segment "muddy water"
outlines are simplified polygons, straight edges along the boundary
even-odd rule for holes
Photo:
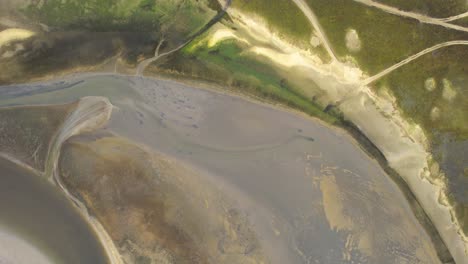
[[[106,255],[87,223],[61,193],[52,187],[50,183],[8,161],[0,158],[0,263],[16,263],[20,264],[35,263],[107,263]]]
[[[220,187],[228,198],[238,201],[238,209],[246,213],[263,248],[273,263],[439,263],[430,239],[413,214],[402,193],[376,163],[371,159],[345,134],[302,116],[261,104],[250,102],[241,98],[193,88],[174,82],[122,76],[77,76],[67,80],[16,87],[17,95],[10,92],[5,100],[0,100],[0,105],[68,102],[86,96],[98,95],[108,97],[115,107],[107,129],[170,157],[204,175],[215,185]],[[51,89],[62,84],[64,89]],[[0,89],[0,94],[7,89]]]

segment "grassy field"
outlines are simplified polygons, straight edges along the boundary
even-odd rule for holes
[[[290,40],[303,43],[309,43],[313,30],[307,19],[292,1],[276,0],[234,0],[232,6],[239,9],[248,14],[253,14],[262,17],[267,22],[271,29],[273,31]]]
[[[116,1],[110,0],[50,0],[40,4],[32,4],[22,10],[26,15],[43,23],[53,28],[69,30],[85,30],[105,32],[113,31],[148,32],[158,32],[167,29],[176,27],[190,32],[202,26],[204,21],[210,16],[205,16],[203,8],[207,7],[208,3],[204,1],[183,1],[179,0],[175,1],[133,0]],[[186,21],[190,19],[190,23]]]
[[[464,17],[466,18],[462,18],[454,21],[452,23],[463,26],[468,27],[468,17]]]
[[[461,140],[468,140],[468,123],[466,117],[468,110],[468,88],[466,84],[468,80],[467,71],[468,64],[465,59],[468,55],[468,47],[457,46],[443,49],[433,54],[428,54],[409,64],[397,70],[383,79],[375,85],[376,89],[384,87],[390,88],[397,99],[399,105],[407,117],[422,125],[429,136],[433,136],[432,140],[436,140],[439,133],[451,133]],[[444,98],[444,90],[447,98],[448,88],[443,88],[450,83],[455,93],[453,100]],[[425,81],[433,77],[436,85],[432,92],[425,88]],[[440,112],[438,117],[430,114],[434,107],[438,108]]]
[[[115,32],[126,34],[134,34],[138,40],[142,36],[153,42],[152,50],[161,39],[165,39],[165,47],[169,48],[177,46],[186,41],[193,34],[202,28],[218,11],[209,7],[220,8],[211,2],[194,0],[124,0],[120,1],[106,0],[50,0],[39,4],[32,4],[23,9],[23,13],[34,21],[40,22],[50,27],[52,31],[80,31],[106,33]]]
[[[53,74],[58,71],[92,67],[119,54],[130,65],[135,65],[141,59],[153,56],[156,45],[161,39],[165,40],[162,50],[168,50],[180,45],[201,28],[219,11],[220,6],[210,0],[162,0],[158,1],[150,0],[122,0],[118,1],[104,0],[51,0],[36,4],[32,4],[21,10],[34,23],[39,22],[48,26],[50,31],[39,34],[34,38],[22,44],[26,49],[13,58],[1,59],[0,64],[0,84],[5,84],[26,81],[32,78]]]
[[[465,0],[407,0],[377,0],[377,2],[383,3],[391,6],[396,7],[402,10],[415,12],[428,15],[434,17],[447,17],[463,13],[467,11],[467,6]]]
[[[324,107],[316,104],[298,93],[298,88],[293,86],[287,79],[283,77],[271,66],[258,60],[250,55],[244,54],[242,44],[229,40],[218,43],[216,46],[210,48],[205,44],[196,43],[186,47],[185,49],[166,60],[153,69],[155,71],[181,75],[192,78],[201,79],[218,84],[224,87],[232,88],[240,92],[246,92],[270,101],[282,103],[290,107],[298,109],[310,115],[318,117],[327,122],[331,123],[335,123],[339,121],[339,117],[331,113],[323,113]]]
[[[338,55],[342,57],[349,55],[354,57],[362,69],[371,74],[375,73],[398,62],[406,57],[433,45],[442,42],[457,39],[468,39],[468,35],[454,31],[447,30],[441,27],[423,24],[386,13],[373,8],[369,8],[355,2],[346,0],[308,0],[308,3],[318,16],[320,22]],[[347,49],[345,42],[345,37],[346,31],[351,28],[356,30],[362,43],[361,51],[352,53]]]

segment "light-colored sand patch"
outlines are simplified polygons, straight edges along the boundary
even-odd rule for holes
[[[0,32],[0,48],[5,45],[6,45],[14,41],[24,40],[29,38],[35,35],[35,33],[31,31],[23,29],[17,28],[10,28]]]
[[[433,107],[430,113],[430,117],[432,121],[435,121],[439,119],[440,117],[441,112],[439,108],[437,107]]]
[[[225,40],[230,39],[235,39],[241,42],[243,42],[247,44],[249,44],[249,43],[246,39],[242,38],[241,38],[235,34],[234,33],[232,30],[223,28],[216,31],[215,32],[211,37],[208,42],[208,47],[210,47],[210,48],[214,46],[218,43]]]
[[[352,52],[357,52],[361,50],[361,41],[357,32],[355,29],[348,29],[346,32],[345,39],[347,49]]]
[[[372,243],[370,237],[369,230],[361,230],[354,222],[355,220],[346,213],[349,207],[345,204],[346,196],[343,196],[343,192],[336,183],[336,179],[334,173],[334,167],[325,167],[320,171],[323,173],[322,178],[320,181],[320,188],[322,195],[323,208],[328,222],[331,228],[337,231],[344,231],[348,233],[343,254],[343,260],[348,261],[352,260],[352,251],[359,250],[363,255],[372,256]]]
[[[431,78],[426,79],[424,85],[425,89],[430,92],[435,90],[437,88],[437,84],[435,78],[431,77]]]
[[[321,43],[321,42],[320,38],[315,35],[313,35],[310,40],[310,45],[311,43],[312,47],[317,48]]]
[[[335,176],[330,175],[323,178],[320,183],[320,189],[322,193],[323,205],[325,212],[326,217],[331,228],[338,231],[343,230],[352,230],[353,226],[353,220],[344,215],[345,207],[341,199],[340,192],[339,188],[336,183]]]
[[[443,79],[443,90],[442,95],[445,100],[450,101],[451,101],[456,97],[457,93],[455,89],[454,89],[451,81],[447,79]]]
[[[298,52],[294,53],[281,53],[269,48],[264,47],[254,46],[249,51],[257,55],[260,55],[266,57],[271,60],[276,64],[286,67],[290,68],[298,66],[303,67],[309,67],[310,63],[310,60],[299,53]]]
[[[4,58],[10,58],[14,56],[25,49],[24,46],[24,45],[18,43],[17,45],[16,43],[14,50],[9,50],[3,53],[1,57]]]
[[[237,23],[238,29],[234,33],[238,39],[246,38],[250,44],[255,47],[264,47],[273,48],[276,52],[293,53],[300,53],[301,55],[313,60],[315,65],[323,64],[322,60],[315,54],[309,50],[306,50],[299,48],[295,45],[287,40],[272,32],[262,19],[254,16],[248,16],[243,14],[239,11],[237,9],[231,8],[229,13],[231,17],[240,23]]]

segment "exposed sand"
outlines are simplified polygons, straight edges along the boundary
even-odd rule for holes
[[[361,42],[358,34],[356,30],[354,29],[349,29],[346,31],[345,40],[346,46],[350,52],[357,52],[361,50]]]
[[[29,30],[18,28],[10,28],[0,32],[0,48],[3,46],[15,41],[18,41],[27,39],[35,35],[35,33]]]

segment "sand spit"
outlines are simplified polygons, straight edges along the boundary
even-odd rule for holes
[[[2,133],[0,137],[0,144],[2,148],[1,156],[38,175],[44,175],[52,182],[58,186],[61,190],[78,208],[87,221],[91,224],[106,250],[112,263],[121,263],[120,256],[101,224],[88,214],[87,209],[63,185],[60,177],[56,171],[62,145],[67,139],[75,135],[97,129],[106,124],[110,117],[112,110],[112,105],[105,97],[82,97],[75,103],[55,105],[19,106],[0,108],[0,129]]]
[[[45,172],[45,176],[55,183],[78,208],[83,215],[93,227],[107,253],[112,264],[118,264],[123,263],[113,242],[99,222],[94,219],[88,212],[87,208],[73,195],[69,191],[63,184],[60,176],[57,171],[58,161],[60,157],[60,153],[63,144],[66,140],[75,135],[95,130],[105,125],[110,118],[112,111],[112,105],[109,100],[103,97],[95,97],[91,96],[80,99],[75,109],[68,117],[55,137],[49,149],[47,157]]]

